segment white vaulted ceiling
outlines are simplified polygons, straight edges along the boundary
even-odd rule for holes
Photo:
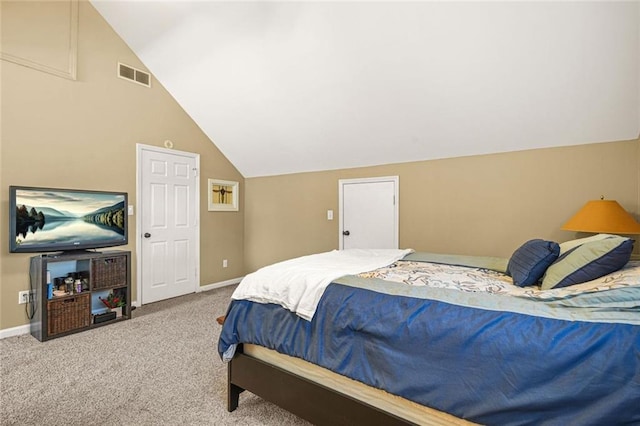
[[[308,2],[114,1],[92,0],[94,6],[194,120],[245,177],[322,170],[638,138],[640,130],[640,2]]]

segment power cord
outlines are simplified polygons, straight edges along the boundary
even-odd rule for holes
[[[33,319],[35,315],[37,309],[36,305],[33,300],[32,294],[30,292],[29,296],[29,300],[25,305],[25,312],[29,320]]]
[[[25,312],[29,320],[33,319],[37,310],[37,304],[35,298],[36,293],[33,287],[34,282],[33,275],[33,268],[30,268],[29,277],[29,291],[28,300],[25,306]]]

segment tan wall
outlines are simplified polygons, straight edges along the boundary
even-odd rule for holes
[[[82,1],[79,7],[78,79],[74,81],[1,60],[1,97],[0,218],[0,330],[28,323],[23,306],[17,304],[17,292],[28,289],[29,254],[8,254],[8,185],[48,186],[53,187],[128,191],[130,204],[137,205],[136,182],[136,143],[161,146],[166,139],[173,141],[176,150],[199,153],[201,166],[200,179],[201,249],[200,280],[202,285],[224,281],[243,275],[243,178],[160,84],[154,79],[151,89],[116,78],[117,61],[145,69],[138,59],[88,2]],[[241,189],[240,212],[207,212],[207,177],[239,181]],[[135,265],[136,217],[131,216],[128,249],[132,251]],[[47,31],[47,26],[29,27],[25,20],[19,27],[26,31]],[[229,268],[222,269],[222,258],[229,259]]]
[[[615,199],[637,218],[640,207],[639,192],[640,140],[545,149],[334,171],[246,179],[245,257],[247,273],[270,263],[291,257],[338,248],[338,179],[399,175],[400,185],[400,246],[424,251],[508,257],[523,242],[532,238],[543,238],[562,241],[575,237],[575,233],[559,230],[563,223],[589,200],[600,198]],[[326,219],[326,212],[329,208],[336,212],[333,222]]]

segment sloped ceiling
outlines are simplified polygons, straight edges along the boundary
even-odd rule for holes
[[[382,164],[637,138],[640,131],[640,2],[312,2],[114,1],[92,0],[95,7],[245,178],[251,177]]]

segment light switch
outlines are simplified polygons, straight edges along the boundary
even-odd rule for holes
[[[128,215],[130,216],[134,215],[134,206],[132,205],[128,205]]]
[[[327,220],[333,220],[333,210],[327,210]]]

